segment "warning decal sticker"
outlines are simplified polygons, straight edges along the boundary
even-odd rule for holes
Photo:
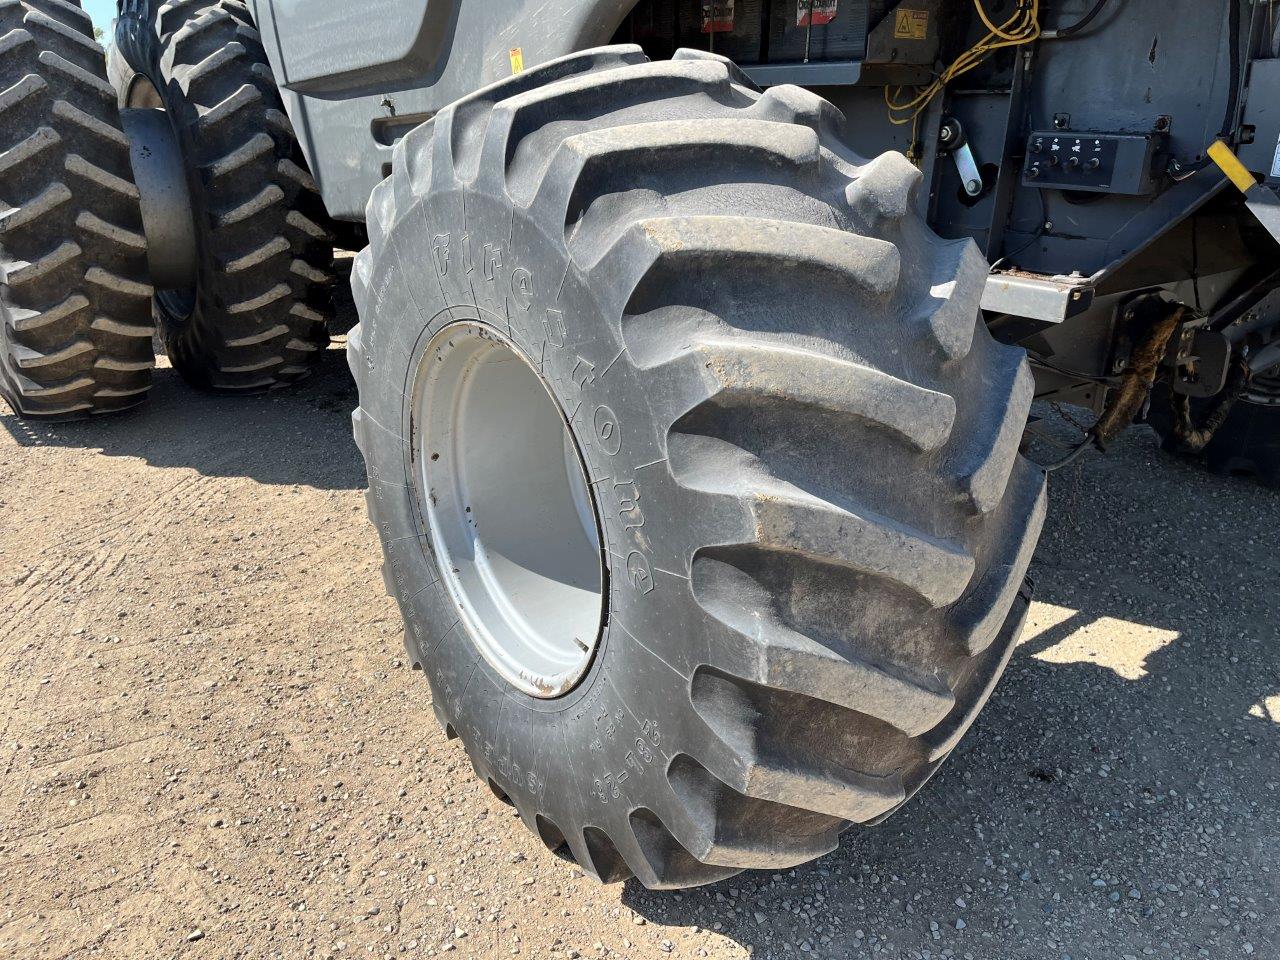
[[[797,26],[806,27],[812,25],[816,26],[829,24],[837,17],[838,0],[797,0]]]
[[[920,10],[900,9],[896,15],[894,35],[896,39],[927,40],[930,13],[926,10]]]
[[[734,25],[734,0],[702,0],[701,6],[702,18],[701,33],[732,32]]]
[[[509,49],[509,57],[511,66],[512,74],[518,74],[524,71],[523,53],[520,47]]]

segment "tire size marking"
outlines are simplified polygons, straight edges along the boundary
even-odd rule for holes
[[[513,297],[520,306],[527,311],[531,307],[535,291],[533,275],[530,271],[522,267],[517,267],[511,275],[511,286]]]
[[[614,482],[613,489],[618,505],[618,518],[623,521],[623,529],[627,531],[639,529],[644,526],[645,520],[644,514],[639,502],[642,497],[639,488],[634,481]]]
[[[496,278],[498,269],[502,266],[502,249],[501,244],[487,243],[482,247],[484,279],[488,282],[493,282]]]
[[[607,709],[601,711],[595,721],[597,732],[589,745],[591,753],[604,762],[606,753],[614,754],[615,760],[592,780],[592,795],[603,804],[620,799],[625,785],[633,776],[640,776],[652,765],[655,759],[666,761],[659,747],[661,736],[657,722],[649,719],[640,720],[639,729],[629,734],[624,733],[625,712],[620,706],[611,715]],[[625,750],[620,759],[616,754],[618,749]]]
[[[389,290],[399,281],[397,264],[387,263],[381,276],[371,290],[372,308],[368,312],[371,318],[378,316],[387,300]],[[370,372],[375,369],[376,344],[378,337],[378,324],[370,322],[361,325],[361,338],[366,367]]]
[[[601,405],[596,408],[593,418],[593,428],[599,449],[608,456],[613,457],[620,451],[622,443],[621,432],[617,417],[613,410],[607,405]]]
[[[634,590],[641,595],[647,595],[655,589],[652,564],[646,552],[639,547],[645,541],[641,529],[645,524],[645,516],[641,504],[642,492],[634,480],[614,482],[610,488],[615,502],[617,518],[621,525],[623,534],[632,540],[633,546],[625,559],[626,578]]]
[[[487,762],[507,784],[524,788],[538,803],[543,800],[547,784],[546,779],[532,769],[522,769],[521,765],[511,754],[509,748],[495,759],[497,750],[492,741],[484,740],[483,751]]]
[[[587,384],[595,382],[594,365],[580,355],[576,355],[576,361],[570,375],[571,380],[580,392]]]
[[[564,315],[562,311],[552,308],[547,308],[543,322],[547,341],[552,347],[561,348],[565,345],[567,338],[567,332],[564,321]]]
[[[433,250],[437,274],[442,279],[448,276],[451,259],[450,253],[451,249],[451,236],[447,234],[438,234],[433,239]]]

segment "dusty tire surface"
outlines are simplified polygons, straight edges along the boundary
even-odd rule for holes
[[[16,412],[32,418],[69,419],[126,409],[145,400],[154,364],[145,242],[127,142],[120,128],[114,93],[105,78],[105,60],[89,19],[76,3],[59,0],[11,0],[0,4],[0,394]]]
[[[368,209],[370,246],[357,257],[351,286],[362,318],[347,347],[361,397],[354,430],[369,471],[368,505],[386,556],[384,580],[403,611],[410,661],[426,670],[438,719],[463,742],[474,768],[544,842],[604,882],[634,875],[649,888],[701,885],[749,868],[786,868],[833,850],[846,826],[885,818],[922,785],[973,721],[1008,659],[1030,597],[1024,579],[1045,512],[1044,477],[1016,452],[1033,391],[1023,352],[994,343],[978,317],[986,266],[971,244],[941,241],[912,211],[918,172],[897,154],[866,161],[851,154],[839,135],[843,117],[824,100],[792,86],[759,93],[726,60],[692,52],[651,64],[636,47],[608,47],[552,62],[462,99],[405,138]],[[479,652],[435,565],[420,463],[450,440],[422,435],[410,402],[433,336],[458,321],[488,324],[540,370],[579,446],[602,527],[608,610],[588,674],[571,692],[551,700],[531,697],[509,685]]]
[[[238,0],[167,0],[140,31],[147,66],[142,84],[126,69],[120,81],[133,85],[120,92],[123,103],[138,106],[162,106],[169,115],[188,165],[198,244],[197,282],[193,289],[156,292],[155,313],[171,362],[191,384],[207,389],[251,393],[287,385],[308,375],[325,343],[332,315],[333,249],[324,208],[285,112],[258,33],[247,6]],[[161,103],[149,102],[154,88]]]

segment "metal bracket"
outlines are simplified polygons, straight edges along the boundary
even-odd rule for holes
[[[1087,311],[1093,305],[1094,289],[1087,278],[1047,278],[1014,273],[1003,273],[990,276],[985,287],[981,304],[983,310],[995,314],[1006,314],[1056,324]]]
[[[976,197],[982,194],[984,187],[982,176],[971,148],[968,143],[962,126],[958,120],[950,116],[942,123],[939,133],[939,146],[941,150],[950,154],[955,162],[964,190],[971,197]]]

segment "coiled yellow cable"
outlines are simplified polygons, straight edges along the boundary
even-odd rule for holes
[[[1014,13],[1007,21],[998,26],[991,20],[981,0],[973,0],[974,6],[988,33],[976,44],[960,56],[929,85],[919,88],[915,96],[905,102],[900,99],[903,87],[899,87],[892,91],[886,86],[884,93],[890,121],[896,125],[915,124],[919,117],[932,101],[951,81],[981,65],[995,50],[1027,44],[1039,38],[1041,31],[1039,20],[1039,0],[1018,0]]]

